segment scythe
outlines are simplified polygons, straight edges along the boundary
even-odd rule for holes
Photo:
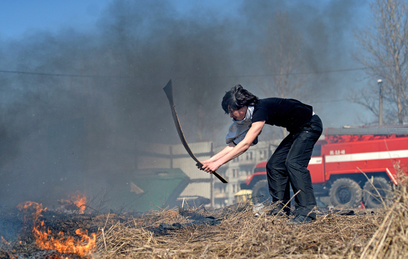
[[[197,162],[197,166],[202,166],[202,163],[199,161],[190,148],[186,140],[179,121],[176,111],[173,98],[172,83],[171,79],[163,89],[166,94],[169,101],[170,106],[177,131],[181,141],[183,145],[187,152],[193,160]],[[228,183],[228,181],[224,179],[224,178],[215,171],[211,173],[216,176],[220,181],[224,183]]]

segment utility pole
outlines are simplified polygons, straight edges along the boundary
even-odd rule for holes
[[[378,79],[377,82],[379,86],[379,125],[383,125],[383,103],[382,86],[383,82],[382,79]]]

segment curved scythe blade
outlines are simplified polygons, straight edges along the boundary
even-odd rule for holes
[[[178,118],[175,107],[173,98],[172,83],[170,79],[167,84],[163,89],[167,96],[171,108],[172,114],[178,134],[183,145],[186,150],[192,159],[198,163],[198,165],[202,166],[201,162],[199,161],[191,150],[186,140],[182,130],[181,125]],[[228,181],[224,179],[221,175],[219,175],[216,171],[212,172],[220,181],[224,183],[228,183]]]

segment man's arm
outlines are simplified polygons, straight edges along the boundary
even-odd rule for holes
[[[218,153],[207,160],[201,161],[203,164],[211,162],[215,162],[216,161],[230,152],[235,146],[236,145],[232,142],[222,150]]]
[[[252,123],[251,127],[248,131],[244,139],[234,147],[229,146],[224,149],[216,155],[218,159],[210,159],[202,162],[203,164],[202,170],[209,172],[216,171],[219,167],[233,159],[237,157],[246,151],[251,145],[257,136],[260,134],[265,123],[265,121],[256,122]],[[220,153],[224,153],[222,155],[218,156]]]

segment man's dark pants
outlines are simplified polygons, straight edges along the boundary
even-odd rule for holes
[[[323,127],[321,120],[317,115],[314,115],[309,123],[303,126],[299,132],[289,134],[279,145],[270,159],[267,164],[267,175],[269,187],[269,191],[272,197],[273,202],[281,202],[284,206],[290,199],[290,184],[295,195],[300,189],[300,192],[294,197],[296,204],[294,215],[308,216],[314,219],[316,217],[315,213],[310,213],[316,205],[316,200],[314,194],[310,173],[307,167],[311,157],[314,145],[321,135]],[[289,208],[285,208],[285,212],[289,213]]]

